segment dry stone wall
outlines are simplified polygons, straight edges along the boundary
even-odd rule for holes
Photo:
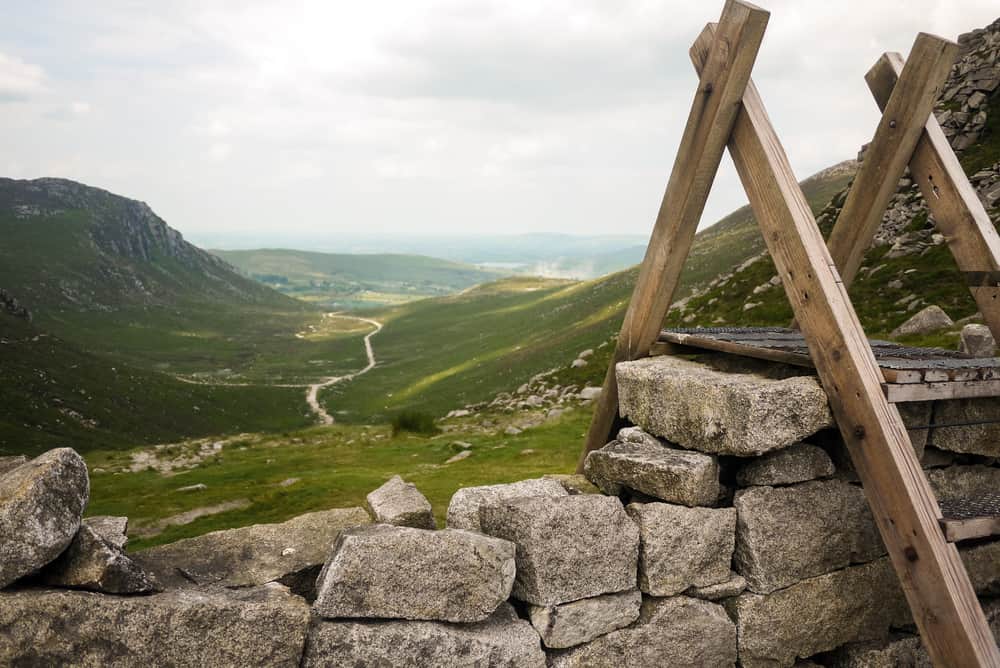
[[[637,422],[587,459],[587,477],[565,475],[459,490],[450,501],[447,527],[435,530],[428,500],[411,484],[395,476],[368,496],[368,507],[315,512],[277,524],[222,531],[135,553],[126,552],[125,518],[81,518],[88,494],[85,465],[72,450],[55,450],[31,461],[10,461],[0,475],[0,548],[8,564],[0,602],[0,665],[296,666],[725,667],[929,665],[897,580],[855,477],[829,424],[826,399],[813,378],[778,368],[734,373],[707,359],[683,361],[660,358],[619,365],[623,412]],[[948,440],[920,449],[931,484],[941,498],[982,494],[1000,486],[1000,470],[982,430],[948,451]],[[982,540],[959,548],[994,628],[1000,623],[1000,541]],[[702,387],[720,388],[712,403],[683,386],[691,377]],[[791,418],[781,402],[792,402],[806,419]],[[628,397],[643,397],[637,411]],[[789,443],[790,423],[799,440]]]

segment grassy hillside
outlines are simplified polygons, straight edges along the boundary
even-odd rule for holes
[[[516,436],[464,426],[432,438],[406,435],[393,438],[385,426],[338,425],[279,435],[249,434],[225,439],[222,449],[213,451],[194,468],[181,468],[168,477],[150,467],[135,471],[133,452],[94,452],[85,456],[91,469],[91,498],[87,515],[113,514],[130,516],[130,532],[143,533],[158,521],[195,509],[242,501],[245,506],[202,517],[191,523],[167,528],[160,534],[130,541],[130,551],[214,530],[257,523],[281,521],[304,512],[328,508],[364,505],[366,495],[396,473],[417,484],[430,501],[442,527],[449,498],[459,487],[516,481],[549,473],[572,473],[590,415],[587,409],[578,409]],[[206,442],[176,444],[154,451],[163,459],[198,456]],[[470,457],[448,465],[447,460],[466,447],[473,451]],[[178,493],[177,488],[200,483],[206,486],[205,490]]]
[[[44,333],[23,319],[0,312],[0,367],[3,379],[0,389],[0,454],[37,454],[49,448],[70,445],[82,453],[96,448],[107,450],[210,434],[301,428],[312,423],[302,392],[296,389],[271,387],[214,387],[183,383],[167,375],[136,369],[82,351],[55,337]]]
[[[718,276],[731,271],[748,259],[764,251],[764,242],[750,206],[745,205],[698,234],[682,276],[681,293],[677,296],[682,297],[692,288],[702,286]],[[818,173],[799,183],[815,215],[830,202],[831,198],[845,187],[856,173],[857,165],[856,161],[846,161]]]
[[[861,322],[870,336],[884,338],[923,306],[935,304],[943,308],[954,321],[973,316],[977,308],[943,238],[935,239],[933,222],[924,211],[908,219],[902,233],[910,237],[911,251],[901,255],[893,252],[890,243],[873,245],[866,253],[861,269],[849,292]],[[773,261],[766,256],[689,301],[685,310],[671,314],[669,322],[708,325],[723,323],[736,326],[785,325],[791,320],[791,310],[781,287],[765,287],[776,272]],[[1000,162],[1000,92],[995,92],[982,107],[988,115],[988,122],[978,142],[958,155],[965,171],[970,177],[981,169]],[[845,187],[819,215],[818,222],[825,236],[829,235],[847,194]],[[915,344],[954,347],[957,342],[957,331],[929,337],[910,337],[904,341]],[[900,189],[894,201],[900,210],[923,200],[915,184]],[[996,225],[1000,219],[1000,208],[995,208],[990,212]]]
[[[541,370],[569,364],[579,351],[605,341],[620,325],[620,317],[631,293],[635,270],[588,282],[579,283],[542,279],[514,278],[478,287],[457,296],[421,301],[374,314],[387,325],[373,341],[379,362],[375,371],[344,386],[335,386],[320,395],[333,415],[344,421],[381,421],[401,409],[410,408],[441,414],[464,404],[488,399],[498,392],[514,388]]]
[[[387,254],[339,254],[280,249],[232,250],[216,250],[210,251],[253,278],[288,295],[338,309],[392,305],[423,297],[450,294],[480,283],[492,281],[503,275],[499,272],[488,271],[466,264],[417,255]]]

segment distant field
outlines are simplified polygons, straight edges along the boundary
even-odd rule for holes
[[[480,283],[492,281],[502,276],[504,272],[480,269],[471,265],[418,255],[388,254],[339,254],[280,249],[260,249],[256,250],[215,250],[211,251],[251,277],[287,295],[334,309],[352,309],[395,305],[424,297],[450,294]]]
[[[340,425],[277,435],[250,435],[225,440],[225,446],[193,469],[166,476],[154,470],[120,473],[131,464],[130,453],[97,451],[85,455],[91,470],[91,500],[86,515],[128,515],[132,532],[140,532],[156,521],[198,508],[210,507],[227,502],[246,500],[250,506],[205,517],[186,525],[171,527],[156,536],[130,541],[130,551],[219,529],[284,520],[305,512],[327,508],[364,505],[365,495],[396,473],[415,483],[432,503],[439,523],[443,526],[448,500],[458,487],[516,481],[546,473],[572,473],[591,413],[583,407],[516,436],[501,435],[502,426],[486,432],[472,425],[430,438],[407,435],[393,438],[386,427]],[[199,450],[199,443],[173,445],[162,457],[177,456]],[[471,445],[472,456],[449,465],[444,462],[466,446],[455,442]],[[184,492],[177,489],[198,483],[206,485],[205,490]],[[298,480],[285,486],[278,484],[293,478]]]

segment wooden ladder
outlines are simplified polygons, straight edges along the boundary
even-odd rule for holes
[[[620,424],[615,364],[648,356],[659,336],[722,156],[727,146],[773,259],[842,436],[928,652],[936,666],[1000,668],[1000,654],[956,547],[942,531],[942,512],[917,459],[899,413],[882,392],[882,374],[846,291],[908,163],[992,333],[1000,340],[1000,239],[931,112],[958,51],[955,42],[920,33],[906,64],[898,54],[885,54],[866,76],[883,115],[827,247],[750,76],[770,13],[741,0],[727,0],[719,23],[707,25],[689,52],[700,80],[679,148],[580,460],[609,441]]]

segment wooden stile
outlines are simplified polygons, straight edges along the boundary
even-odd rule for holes
[[[935,195],[945,228],[973,240],[949,240],[965,272],[997,272],[1000,238],[968,198],[977,199],[929,112],[955,54],[955,44],[925,34],[918,37],[908,66],[888,55],[868,74],[869,84],[885,112],[863,168],[856,178],[828,249],[749,74],[761,38],[757,31],[737,29],[759,10],[727,2],[722,23],[705,28],[690,52],[700,78],[699,95],[718,92],[708,84],[744,86],[733,118],[717,105],[713,114],[696,98],[651,240],[581,458],[607,441],[617,414],[616,363],[650,354],[671,300],[718,162],[714,141],[722,132],[798,322],[811,360],[816,369],[924,643],[936,666],[1000,667],[1000,654],[956,548],[947,541],[982,535],[998,526],[982,509],[1000,504],[1000,497],[971,506],[954,507],[945,518],[915,455],[899,412],[884,396],[884,377],[847,294],[848,276],[853,277],[907,162],[928,194]],[[926,369],[920,383],[910,381],[905,363],[899,370],[900,388],[946,381],[953,387],[974,377],[971,370]],[[657,345],[657,353],[685,351],[684,331]],[[725,60],[740,73],[727,78],[716,68]],[[793,335],[768,330],[751,334],[768,340]],[[700,165],[708,181],[684,171]],[[983,285],[976,299],[996,299]],[[717,133],[704,128],[704,122],[720,123]]]
[[[1000,666],[1000,654],[956,548],[947,542],[940,526],[941,511],[913,450],[898,410],[888,403],[881,389],[881,374],[839,274],[765,110],[753,81],[749,82],[729,144],[729,150],[799,323],[877,524],[931,659],[939,666]],[[709,28],[700,37],[692,51],[696,67],[701,67],[715,31]]]
[[[708,55],[651,237],[603,385],[578,466],[581,472],[587,453],[606,444],[618,420],[618,396],[615,363],[645,357],[656,340],[677,286],[683,262],[674,262],[674,258],[687,256],[745,89],[766,27],[769,13],[741,0],[727,0],[719,24],[719,39]]]
[[[828,246],[845,286],[849,287],[855,278],[865,252],[872,242],[888,205],[908,164],[958,52],[957,43],[921,32],[914,42],[909,63],[902,71],[897,82],[884,106],[884,113],[831,233]]]
[[[910,171],[932,213],[936,227],[944,237],[988,326],[996,339],[1000,341],[1000,238],[983,205],[976,194],[935,117],[929,115],[909,163]],[[866,76],[867,83],[880,108],[885,107],[904,68],[903,57],[896,53],[888,53],[883,55]]]

